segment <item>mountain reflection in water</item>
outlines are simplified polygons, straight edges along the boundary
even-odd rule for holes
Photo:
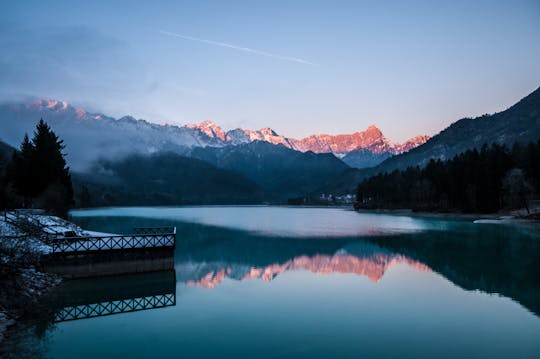
[[[285,271],[304,270],[319,274],[348,273],[367,277],[374,282],[379,281],[393,264],[402,263],[421,271],[431,270],[442,275],[459,287],[468,290],[478,290],[488,293],[494,293],[512,298],[536,314],[540,316],[540,238],[536,229],[499,226],[488,226],[456,222],[453,230],[447,231],[432,230],[419,233],[408,233],[397,236],[380,236],[368,238],[337,238],[330,240],[319,239],[275,238],[261,237],[219,229],[220,236],[202,236],[192,241],[188,240],[183,243],[185,250],[176,251],[175,265],[178,280],[187,284],[213,288],[225,279],[243,280],[256,278],[269,281]]]
[[[131,217],[102,217],[93,215],[75,218],[83,227],[110,232],[128,232],[133,226],[140,225],[148,226],[175,225],[179,234],[175,256],[176,281],[191,285],[213,288],[225,279],[242,280],[256,278],[269,281],[285,271],[304,270],[319,274],[336,273],[350,273],[367,277],[376,283],[391,266],[397,263],[403,263],[422,271],[431,270],[442,275],[459,287],[468,290],[475,290],[502,295],[513,299],[534,313],[540,316],[540,229],[534,225],[511,225],[477,224],[456,220],[425,218],[407,218],[402,217],[382,216],[392,231],[371,236],[370,228],[362,229],[359,236],[352,235],[348,228],[344,235],[330,238],[302,236],[290,237],[253,232],[253,223],[248,225],[249,230],[241,230],[209,225],[219,208],[210,208],[212,216],[204,216],[200,223],[194,222],[174,221],[169,216],[149,218],[143,216]],[[366,215],[329,209],[304,209],[313,221],[317,221],[317,211],[326,216],[345,216],[354,221],[355,214],[365,227],[373,224],[373,215]],[[272,222],[272,214],[277,208],[252,208],[252,215],[243,208],[236,214],[248,221],[253,220],[267,225]],[[281,209],[287,214],[280,213],[280,219],[290,215],[289,223],[301,216],[299,223],[307,223],[306,219],[300,210]],[[220,208],[229,219],[237,208]],[[302,230],[294,224],[294,231]],[[196,211],[204,211],[203,206]],[[221,223],[219,217],[215,223]]]
[[[177,271],[183,274],[183,279],[187,285],[198,285],[204,288],[213,288],[226,278],[238,280],[259,279],[269,282],[286,271],[305,270],[319,274],[330,274],[334,273],[349,274],[355,274],[361,276],[366,276],[373,282],[377,282],[383,277],[384,273],[394,265],[400,263],[404,263],[418,270],[425,271],[431,270],[426,265],[401,255],[385,253],[381,249],[381,253],[375,253],[366,258],[349,254],[345,252],[339,252],[334,255],[299,256],[282,263],[276,263],[263,267],[258,267],[239,264],[221,263],[197,263],[189,262],[176,264]],[[188,279],[191,275],[194,279]]]

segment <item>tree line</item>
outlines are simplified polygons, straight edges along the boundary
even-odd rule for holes
[[[396,170],[390,173],[382,173],[366,179],[358,185],[355,208],[377,209],[408,208],[427,211],[453,211],[475,213],[493,213],[502,209],[525,208],[529,211],[529,200],[540,191],[540,140],[525,145],[517,143],[511,148],[499,144],[485,145],[479,150],[471,149],[446,161],[431,159],[425,167],[409,167],[404,170]]]
[[[32,139],[25,135],[18,151],[13,151],[11,157],[4,152],[3,159],[0,159],[0,183],[2,187],[0,194],[0,209],[23,208],[42,208],[51,213],[65,217],[74,202],[73,188],[69,168],[66,163],[64,153],[65,145],[45,122],[41,119],[37,125]]]

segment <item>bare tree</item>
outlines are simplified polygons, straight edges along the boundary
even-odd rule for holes
[[[533,186],[528,182],[522,169],[514,168],[507,172],[502,182],[503,192],[503,197],[506,205],[512,208],[525,208],[528,214],[530,213],[528,205],[530,198],[534,192]]]

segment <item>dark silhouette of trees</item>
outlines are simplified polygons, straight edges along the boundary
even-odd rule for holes
[[[19,204],[26,208],[34,207],[43,208],[57,215],[66,216],[69,209],[74,203],[71,177],[64,156],[65,145],[45,122],[41,119],[37,125],[31,141],[26,134],[19,150],[14,152],[11,162],[8,166],[7,175],[7,181],[12,184],[15,192],[21,199]]]
[[[517,208],[525,208],[529,214],[529,204],[528,204],[530,196],[532,195],[534,190],[532,186],[525,177],[523,170],[516,168],[514,168],[507,173],[503,179],[503,187],[505,203],[507,203],[511,206]]]
[[[25,134],[23,141],[18,152],[13,152],[11,177],[16,193],[22,197],[22,204],[25,208],[30,206],[32,198],[39,192],[35,191],[33,182],[34,178],[37,173],[34,170],[33,165],[35,149],[27,134]]]
[[[485,145],[479,150],[475,149],[464,152],[447,161],[431,160],[424,168],[410,167],[405,170],[397,170],[390,173],[383,173],[364,180],[357,188],[357,208],[412,208],[416,210],[435,211],[453,211],[491,213],[504,208],[528,208],[528,202],[533,193],[540,193],[540,141],[526,145],[516,144],[510,149],[498,144]]]
[[[10,182],[8,178],[8,170],[9,172],[12,156],[12,154],[15,150],[1,142],[0,143],[0,209],[9,208],[13,207],[15,200],[14,201],[15,192],[13,186]]]

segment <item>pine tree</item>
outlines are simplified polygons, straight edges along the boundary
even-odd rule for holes
[[[41,119],[37,125],[32,140],[26,135],[21,145],[19,153],[14,154],[12,177],[17,193],[24,198],[23,206],[28,207],[33,206],[43,208],[65,217],[70,207],[74,204],[72,183],[70,173],[62,152],[65,148],[64,144],[45,122]]]
[[[13,153],[11,170],[9,170],[11,179],[13,181],[15,190],[18,195],[22,197],[22,203],[23,207],[31,207],[32,199],[37,194],[33,182],[36,174],[33,169],[34,167],[33,161],[35,154],[35,149],[27,134],[25,136],[18,152]]]

